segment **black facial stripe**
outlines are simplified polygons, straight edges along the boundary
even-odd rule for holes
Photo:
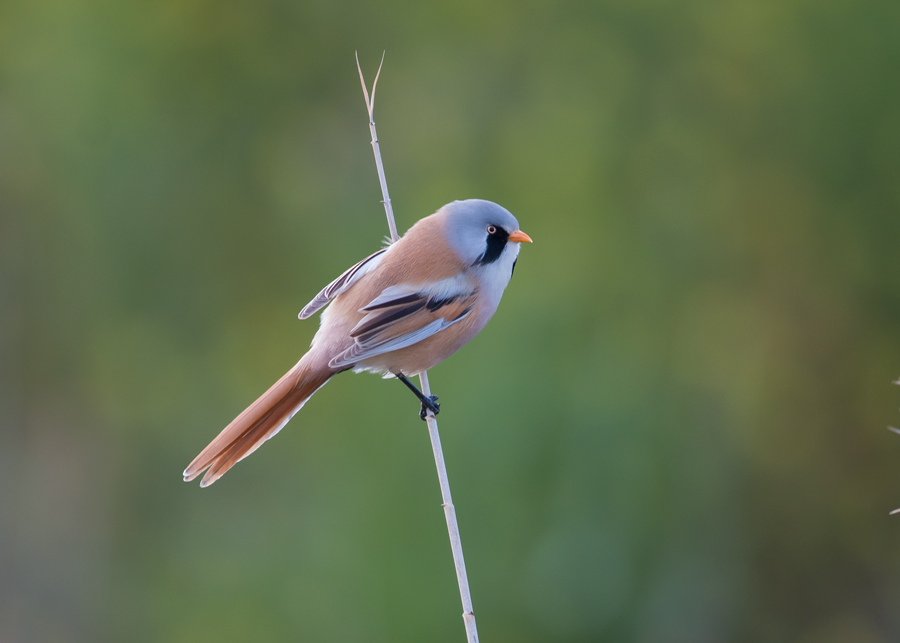
[[[495,225],[496,231],[492,234],[488,234],[486,244],[486,248],[483,254],[476,262],[476,264],[486,265],[497,261],[501,255],[509,237],[509,233],[501,227]]]

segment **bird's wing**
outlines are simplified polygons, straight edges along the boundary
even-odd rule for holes
[[[345,291],[360,278],[378,266],[388,248],[384,248],[364,259],[346,271],[317,294],[303,309],[299,314],[300,319],[306,319],[320,310],[339,294]]]
[[[329,361],[331,368],[347,367],[374,356],[408,347],[437,333],[466,317],[472,311],[478,291],[463,278],[452,278],[426,286],[393,286],[386,289],[377,297],[359,311],[367,314],[350,332],[355,344]]]

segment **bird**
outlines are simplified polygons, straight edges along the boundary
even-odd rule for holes
[[[184,470],[183,479],[190,482],[205,472],[199,486],[207,487],[279,432],[315,393],[334,376],[345,371],[370,372],[396,378],[409,387],[421,402],[420,417],[425,420],[428,412],[439,413],[438,396],[426,396],[407,378],[432,368],[469,342],[491,319],[514,272],[521,244],[533,242],[508,210],[494,202],[478,199],[455,200],[416,222],[401,238],[358,262],[321,290],[298,314],[301,321],[322,310],[320,325],[308,351],[292,368],[221,431]]]

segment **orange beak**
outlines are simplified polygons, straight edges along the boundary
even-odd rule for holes
[[[508,240],[516,242],[525,242],[532,243],[532,238],[521,230],[517,230],[509,235]]]

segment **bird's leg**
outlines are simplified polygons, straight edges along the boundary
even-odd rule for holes
[[[440,412],[440,405],[437,401],[439,396],[434,395],[426,396],[404,375],[398,372],[394,375],[411,390],[421,402],[420,419],[426,420],[427,411],[431,410],[435,416]]]

